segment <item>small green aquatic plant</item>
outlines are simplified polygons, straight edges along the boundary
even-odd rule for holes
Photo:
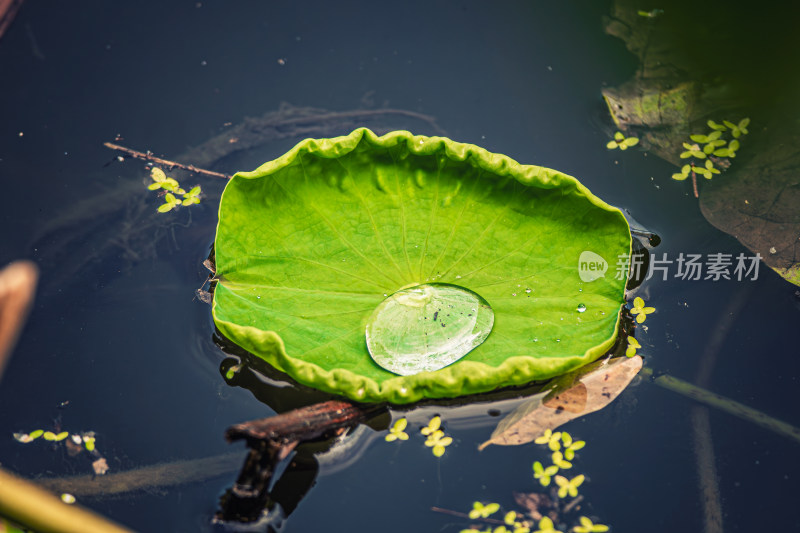
[[[694,134],[690,136],[690,140],[704,145],[702,150],[703,156],[710,154],[719,148],[726,145],[726,141],[720,138],[723,132],[720,130],[716,129],[706,135],[700,134]],[[690,154],[697,157],[694,153]]]
[[[633,357],[637,354],[637,350],[642,347],[639,342],[633,337],[629,335],[628,340],[628,345],[626,351],[626,357]]]
[[[551,478],[558,473],[559,469],[558,465],[551,465],[546,468],[544,468],[541,462],[535,461],[533,464],[534,478],[539,480],[540,484],[543,486],[549,486],[551,482]]]
[[[562,470],[568,469],[572,467],[572,463],[565,459],[563,453],[560,451],[556,451],[552,453],[551,457],[553,464]]]
[[[517,504],[525,506],[536,517],[541,516],[538,522],[538,529],[533,533],[563,533],[556,529],[555,520],[564,522],[568,518],[562,515],[567,513],[574,507],[576,499],[566,503],[565,498],[578,498],[579,488],[585,481],[585,476],[581,474],[568,478],[559,474],[559,467],[555,464],[545,468],[540,461],[534,461],[533,466],[534,476],[542,486],[547,487],[554,478],[558,488],[551,488],[550,496],[534,493],[529,495],[533,503],[529,506],[515,493]],[[575,452],[585,446],[585,441],[575,439],[566,431],[555,432],[551,429],[547,429],[534,442],[549,448],[554,462],[561,465],[563,469],[571,468],[572,464],[567,461],[575,459]],[[523,514],[512,510],[505,513],[502,526],[484,529],[478,524],[472,524],[470,529],[464,529],[459,533],[530,533],[537,523],[525,519]],[[467,515],[469,519],[498,523],[495,519],[489,517],[501,509],[500,503],[487,503],[475,501],[472,508]],[[608,526],[594,522],[586,516],[579,516],[579,522],[567,531],[574,533],[601,533],[609,530]],[[438,509],[453,515],[457,512]],[[438,431],[438,426],[434,425],[433,431]]]
[[[695,159],[681,167],[680,172],[672,173],[672,180],[683,181],[691,175],[695,198],[699,197],[696,179],[697,173],[708,179],[712,179],[714,174],[720,174],[720,170],[716,167],[727,168],[730,164],[730,159],[736,158],[736,153],[740,147],[739,137],[748,133],[749,118],[743,118],[737,123],[725,120],[720,124],[712,120],[706,121],[710,131],[704,134],[691,134],[689,138],[690,142],[682,142],[684,151],[679,154],[680,159]],[[702,167],[698,161],[705,161]],[[726,134],[730,134],[730,138],[726,139]]]
[[[559,530],[556,530],[553,522],[550,518],[545,516],[541,518],[538,524],[538,529],[532,533],[564,533]]]
[[[446,436],[444,432],[441,428],[442,421],[440,416],[436,415],[429,421],[428,425],[420,429],[420,433],[427,438],[424,443],[426,447],[430,447],[434,456],[439,457],[444,455],[447,446],[451,445],[453,441],[452,437]],[[404,441],[409,439],[409,435],[405,431],[409,421],[404,417],[399,419],[390,427],[389,432],[385,437],[385,441],[389,442],[398,441]]]
[[[711,179],[713,176],[713,174],[720,174],[720,170],[716,169],[713,164],[712,160],[708,159],[705,163],[704,167],[693,167],[693,170],[697,173],[703,175],[707,179]]]
[[[148,190],[161,190],[165,191],[164,198],[165,202],[158,208],[158,212],[163,213],[168,212],[180,206],[189,206],[200,202],[200,196],[202,191],[199,185],[192,188],[188,192],[181,187],[177,180],[171,177],[166,176],[163,170],[157,167],[152,167],[150,176],[153,181],[148,187]],[[175,196],[176,194],[182,196],[181,200]]]
[[[21,443],[29,443],[41,438],[45,441],[54,442],[59,442],[64,441],[69,437],[74,444],[84,447],[87,451],[91,452],[95,450],[96,437],[94,432],[75,433],[71,435],[69,431],[61,431],[57,433],[52,431],[46,431],[42,429],[38,429],[27,433],[14,433],[13,438]]]
[[[512,510],[506,513],[503,518],[503,524],[494,528],[488,527],[481,533],[530,533],[530,523],[520,519],[522,515]],[[493,514],[500,510],[500,505],[494,502],[490,503],[486,503],[475,501],[472,508],[467,515],[471,520],[487,519]],[[481,530],[474,528],[462,529],[460,533],[474,533]],[[491,520],[496,523],[496,519]]]
[[[65,439],[69,436],[69,432],[63,431],[56,434],[56,433],[39,429],[40,430],[35,430],[27,434],[17,433],[12,434],[16,441],[23,443],[29,443],[41,437],[46,441],[59,442]]]
[[[647,315],[653,313],[656,309],[653,307],[645,307],[645,301],[640,297],[635,297],[632,309],[630,310],[631,314],[636,315],[636,322],[641,323],[645,322]]]
[[[244,366],[241,364],[234,364],[227,369],[225,373],[225,377],[228,381],[232,380],[241,369]]]
[[[747,126],[751,123],[749,118],[743,118],[738,124],[734,124],[726,120],[722,123],[730,129],[733,137],[738,138],[744,134],[748,134]],[[716,125],[718,129],[720,125]]]
[[[445,452],[445,448],[450,445],[453,441],[452,437],[446,436],[442,430],[437,430],[430,434],[425,442],[425,446],[431,447],[433,455],[440,458]]]
[[[533,441],[538,444],[547,444],[552,451],[558,451],[561,446],[561,442],[562,432],[554,432],[548,428],[543,435]]]
[[[92,468],[95,475],[103,475],[108,471],[109,467],[105,458],[99,452],[96,447],[96,435],[94,431],[79,432],[71,433],[68,431],[47,431],[42,429],[38,429],[27,433],[14,433],[13,438],[20,443],[27,444],[40,439],[55,444],[54,448],[60,447],[63,444],[67,449],[70,455],[76,455],[85,450],[92,458]]]
[[[701,150],[698,144],[691,144],[684,142],[683,146],[686,150],[679,155],[680,159],[686,159],[692,157],[699,159],[705,159],[707,156],[705,152]]]
[[[562,440],[564,447],[564,457],[568,460],[574,459],[575,455],[575,451],[582,449],[586,445],[585,441],[579,440],[574,440],[570,434],[566,432],[562,432]]]
[[[623,134],[618,131],[614,134],[614,139],[610,141],[606,145],[608,149],[614,149],[618,148],[623,151],[639,143],[639,139],[635,137],[627,137]]]
[[[582,525],[573,527],[573,533],[601,533],[609,531],[609,526],[601,524],[594,524],[588,517],[582,516],[578,519]]]
[[[578,496],[578,487],[584,482],[585,478],[584,474],[579,474],[571,479],[558,475],[555,476],[555,483],[559,486],[558,493],[559,498],[564,498],[568,495],[573,498]]]
[[[586,443],[581,440],[573,440],[572,436],[566,432],[554,432],[548,428],[540,438],[536,438],[534,442],[538,444],[547,445],[552,452],[551,459],[553,464],[545,468],[541,462],[537,461],[533,463],[534,478],[539,480],[541,486],[548,486],[555,475],[560,471],[572,468],[572,461],[575,456],[575,451],[583,448]]]
[[[500,509],[500,505],[497,503],[491,503],[485,504],[476,500],[473,504],[473,509],[469,513],[469,518],[473,519],[482,518],[486,518],[498,511]]]
[[[399,418],[393,425],[389,430],[389,434],[384,437],[387,442],[391,442],[397,440],[408,440],[409,438],[408,434],[404,431],[407,426],[407,422],[408,422],[406,418]]]

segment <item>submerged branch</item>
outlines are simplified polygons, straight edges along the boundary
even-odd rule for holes
[[[709,391],[690,383],[668,375],[661,375],[652,378],[652,382],[661,387],[672,391],[755,424],[774,432],[792,439],[800,443],[800,429],[792,425],[772,417],[764,413],[726,397]],[[641,375],[648,377],[653,377],[653,369],[644,366],[641,371]]]
[[[91,496],[96,497],[113,495],[142,490],[148,490],[202,481],[234,472],[239,469],[243,456],[242,451],[204,458],[159,464],[102,476],[85,475],[55,478],[41,478],[31,480],[41,487],[56,493],[66,492],[79,497]]]
[[[147,153],[138,151],[108,142],[104,142],[104,146],[111,149],[123,152],[134,158],[142,160],[149,161],[172,168],[178,168],[195,173],[218,178],[230,179],[231,176],[197,167],[193,165],[188,165],[172,161],[157,157],[148,152]]]
[[[722,507],[715,461],[715,457],[709,417],[709,409],[704,406],[693,406],[691,410],[691,423],[693,431],[693,437],[697,471],[700,488],[704,514],[704,533],[723,533]]]

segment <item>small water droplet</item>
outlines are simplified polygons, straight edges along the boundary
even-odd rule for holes
[[[514,297],[518,295],[516,293],[512,293],[512,297],[513,295]]]
[[[559,319],[562,321],[565,319],[562,317]]]
[[[261,299],[261,296],[257,296],[257,299]]]
[[[581,291],[584,289],[580,288],[578,290],[579,292],[583,292]]]
[[[534,337],[536,338],[533,338],[533,342],[538,342],[538,338]]]
[[[580,313],[582,313],[586,311],[586,306],[582,303],[580,304],[579,304],[576,310]]]
[[[526,288],[525,291],[528,295],[529,294],[532,292],[532,289],[528,288]]]
[[[461,279],[461,277],[462,276],[458,275],[454,278],[459,279]]]
[[[556,342],[561,342],[561,340],[560,339],[556,339]]]

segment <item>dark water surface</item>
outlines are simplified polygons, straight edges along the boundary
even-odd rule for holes
[[[208,274],[202,266],[214,237],[217,200],[224,183],[197,177],[208,197],[198,206],[165,215],[154,212],[159,202],[142,184],[147,175],[142,162],[116,162],[102,143],[120,135],[124,145],[174,157],[224,131],[224,124],[276,110],[282,102],[339,111],[361,108],[365,101],[432,115],[451,138],[574,175],[606,202],[624,208],[663,239],[657,253],[752,253],[705,221],[687,184],[671,181],[672,165],[637,150],[608,152],[605,145],[613,131],[600,95],[601,87],[619,85],[634,74],[637,62],[620,41],[603,33],[601,17],[611,12],[610,2],[413,2],[382,4],[359,2],[26,2],[0,44],[0,175],[5,192],[0,198],[0,265],[24,257],[40,264],[41,282],[33,312],[0,384],[0,464],[29,478],[89,473],[89,464],[40,442],[22,446],[11,433],[61,425],[66,431],[93,431],[113,473],[163,462],[212,456],[243,449],[222,440],[226,426],[287,409],[290,392],[273,389],[258,394],[226,384],[218,369],[224,355],[214,342],[210,308],[193,298]],[[499,421],[486,413],[493,405],[476,404],[468,416],[429,406],[413,415],[421,420],[441,412],[455,443],[437,460],[415,435],[404,443],[385,443],[382,433],[367,428],[355,450],[324,459],[317,481],[287,520],[283,531],[461,531],[471,521],[430,510],[434,506],[466,513],[477,499],[517,510],[512,493],[542,491],[532,476],[531,462],[549,460],[541,445],[478,448]],[[800,427],[796,289],[763,265],[757,281],[645,281],[637,294],[658,309],[638,334],[646,366],[692,382],[713,332],[731,321],[707,388]],[[608,408],[565,425],[566,430],[587,442],[570,474],[585,473],[581,513],[612,526],[612,532],[703,531],[703,511],[690,420],[691,401],[642,380]],[[796,507],[800,443],[712,409],[711,424],[725,531],[793,531],[800,528]],[[234,473],[179,487],[151,486],[131,494],[78,499],[81,503],[138,531],[207,531],[221,492],[236,479]],[[283,153],[301,138],[285,138],[222,160],[214,169],[228,173],[250,169]],[[797,49],[764,50],[764,59],[779,68],[795,61]],[[784,96],[797,78],[772,70]],[[414,133],[435,134],[431,126],[419,121]],[[144,215],[131,210],[146,200]],[[800,120],[794,106],[786,120]]]

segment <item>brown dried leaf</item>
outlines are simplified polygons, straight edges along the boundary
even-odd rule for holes
[[[212,303],[212,295],[208,292],[201,289],[196,289],[196,296],[199,300],[203,302],[203,303],[210,304]]]
[[[548,429],[554,430],[565,423],[581,416],[601,409],[607,405],[622,392],[641,369],[643,360],[639,355],[631,358],[623,357],[600,361],[584,367],[575,372],[557,379],[547,390],[536,395],[524,403],[500,422],[489,440],[480,445],[480,450],[491,444],[502,445],[516,445],[528,443],[540,436]]]
[[[586,386],[582,382],[578,382],[573,386],[566,390],[558,392],[554,390],[542,400],[542,405],[558,411],[563,410],[573,413],[584,413],[588,397],[588,392]]]

